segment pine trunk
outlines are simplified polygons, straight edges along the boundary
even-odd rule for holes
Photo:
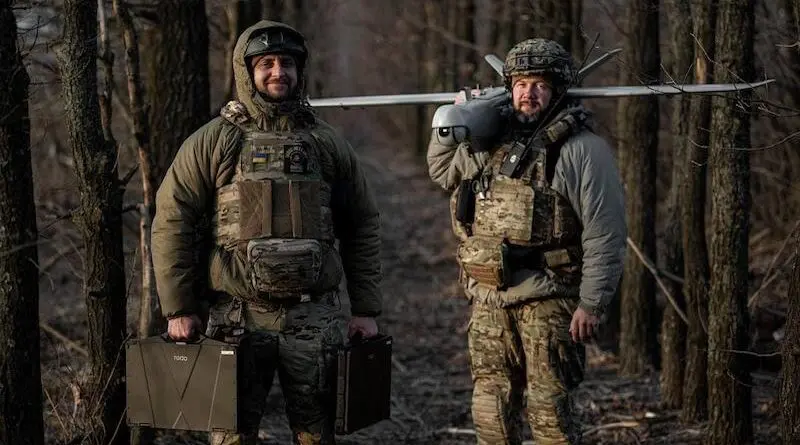
[[[682,400],[686,339],[686,323],[672,304],[666,305],[661,326],[661,356],[660,391],[662,404],[667,408],[680,408]],[[670,49],[669,72],[677,83],[685,83],[684,75],[692,65],[692,51],[690,9],[689,0],[666,0],[665,5],[665,14],[671,17],[669,29],[670,37]],[[685,167],[686,154],[688,142],[688,120],[690,99],[687,95],[673,98],[671,155],[673,160],[672,173],[668,202],[670,215],[680,215],[684,202],[681,190]],[[678,277],[683,275],[682,225],[680,218],[670,218],[668,224],[665,243],[664,268]],[[685,307],[681,284],[670,280],[667,286],[670,293],[679,305],[681,310],[685,312]]]
[[[710,148],[711,190],[715,191],[712,203],[711,271],[708,363],[709,405],[709,425],[708,444],[733,445],[752,443],[751,377],[747,360],[738,351],[747,350],[749,316],[747,304],[748,282],[748,253],[749,215],[751,206],[749,153],[742,149],[750,146],[749,91],[738,96],[733,94],[715,96],[712,100],[711,144]],[[754,80],[753,40],[755,0],[736,0],[720,3],[716,22],[715,81],[719,83]]]
[[[128,433],[125,421],[124,348],[126,325],[126,296],[121,218],[123,186],[118,177],[117,166],[118,155],[116,146],[103,137],[97,88],[97,2],[92,0],[65,0],[64,5],[63,45],[60,58],[66,122],[75,163],[81,205],[75,214],[75,223],[81,232],[85,243],[85,279],[84,288],[88,315],[89,347],[91,366],[91,392],[86,404],[90,409],[84,443],[92,445],[120,445],[128,443]]]
[[[156,8],[160,23],[150,43],[148,63],[149,81],[147,89],[150,111],[151,144],[154,166],[153,177],[159,185],[177,151],[187,137],[208,121],[210,114],[208,56],[209,42],[204,0],[160,0]]]
[[[627,193],[626,216],[630,239],[648,259],[656,258],[655,223],[657,138],[659,125],[658,99],[653,97],[640,98],[624,98],[619,101],[618,126],[620,161]],[[654,279],[640,258],[630,253],[626,258],[621,288],[620,319],[620,349],[621,373],[627,375],[638,375],[644,373],[650,364],[658,366],[655,284]],[[658,0],[650,0],[639,2],[631,2],[628,7],[625,26],[627,41],[624,64],[620,84],[627,85],[645,83],[657,81],[660,75]]]
[[[30,124],[28,106],[28,88],[30,80],[17,46],[18,39],[16,21],[10,0],[0,1],[0,111],[0,165],[0,444],[39,445],[44,444],[40,356],[39,320],[38,236],[34,201],[30,144]]]
[[[688,322],[687,331],[686,360],[681,418],[684,423],[700,422],[708,418],[707,349],[709,266],[708,250],[705,233],[706,186],[710,119],[710,97],[702,94],[691,97],[689,139],[694,142],[687,146],[687,158],[685,162],[685,173],[681,194],[686,198],[681,214],[683,229],[683,241],[685,281],[683,289],[686,300]],[[694,68],[695,82],[699,84],[710,83],[712,75],[716,13],[715,0],[693,1],[691,8],[695,38],[694,51],[695,64]]]
[[[782,350],[781,389],[780,400],[782,419],[782,433],[784,445],[800,445],[800,439],[800,231],[795,236],[794,264],[792,272],[788,297],[789,307],[785,328],[785,336],[783,341]]]

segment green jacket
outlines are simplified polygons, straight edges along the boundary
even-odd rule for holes
[[[249,268],[243,254],[202,241],[212,239],[208,222],[213,214],[217,190],[231,182],[238,157],[242,131],[227,119],[218,116],[199,129],[184,141],[157,192],[155,217],[152,228],[152,254],[156,283],[163,314],[167,317],[195,313],[201,310],[205,292],[209,289],[241,298],[254,293],[249,277]],[[349,144],[326,123],[317,117],[304,102],[297,100],[290,103],[275,104],[264,101],[255,89],[243,57],[244,51],[251,35],[268,27],[280,25],[269,21],[261,21],[246,30],[239,39],[234,52],[233,63],[239,107],[246,118],[250,118],[263,130],[287,129],[310,133],[332,162],[323,164],[323,176],[331,183],[333,194],[332,211],[335,235],[339,242],[339,254],[344,271],[353,315],[375,316],[381,313],[382,301],[379,284],[381,278],[380,255],[380,218],[376,203],[356,154]]]
[[[625,218],[624,194],[615,160],[609,146],[605,140],[587,129],[569,138],[562,146],[551,187],[569,201],[582,223],[581,243],[584,253],[580,288],[568,288],[557,284],[543,271],[523,270],[514,274],[511,285],[507,290],[499,291],[480,286],[470,278],[466,284],[466,291],[469,297],[505,306],[536,298],[557,295],[580,297],[580,306],[594,314],[602,314],[614,297],[622,272],[626,246],[627,228]],[[467,143],[462,143],[456,147],[441,145],[433,137],[428,147],[427,158],[430,177],[445,190],[452,191],[458,187],[462,178],[472,177],[485,166],[489,159],[491,152],[479,152],[470,156]]]

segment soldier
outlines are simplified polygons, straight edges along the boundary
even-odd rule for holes
[[[467,142],[453,144],[447,133],[433,132],[427,157],[431,179],[452,193],[453,228],[460,240],[457,257],[466,294],[472,305],[468,339],[473,382],[472,413],[479,444],[521,444],[521,414],[523,402],[537,444],[578,444],[582,433],[574,408],[573,392],[583,379],[585,360],[584,342],[592,337],[619,284],[625,250],[626,230],[623,192],[610,146],[589,128],[589,112],[577,101],[564,94],[576,81],[577,72],[570,54],[554,41],[530,38],[512,47],[504,63],[505,85],[513,101],[503,109],[503,129],[497,138],[481,148]]]
[[[152,234],[152,252],[158,291],[170,338],[181,340],[194,338],[201,330],[201,317],[208,307],[207,335],[213,338],[246,342],[243,378],[239,382],[244,399],[239,410],[241,434],[211,433],[212,445],[255,444],[269,388],[277,371],[295,444],[334,444],[335,398],[331,387],[336,348],[349,336],[374,337],[378,332],[374,318],[381,313],[379,211],[353,148],[312,111],[304,96],[304,80],[308,53],[304,37],[289,25],[263,20],[244,31],[237,43],[232,59],[238,100],[229,102],[217,116],[184,141],[158,191]],[[345,332],[337,291],[344,276],[347,282],[352,314]],[[205,237],[212,240],[204,250],[197,240]],[[213,297],[202,297],[204,287]]]

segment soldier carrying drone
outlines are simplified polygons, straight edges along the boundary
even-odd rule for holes
[[[505,87],[511,94],[511,103],[495,103],[499,111],[499,132],[479,144],[459,139],[452,131],[433,130],[427,157],[431,179],[452,193],[451,205],[453,228],[460,240],[457,257],[461,270],[461,282],[473,306],[468,337],[473,383],[472,413],[479,444],[521,443],[521,414],[523,390],[527,390],[527,418],[537,443],[579,444],[581,428],[573,411],[573,393],[583,378],[585,355],[583,343],[591,338],[615,293],[622,272],[626,234],[623,190],[610,146],[590,129],[589,113],[577,99],[566,94],[579,78],[571,55],[554,41],[532,38],[518,44],[508,53],[503,70]]]

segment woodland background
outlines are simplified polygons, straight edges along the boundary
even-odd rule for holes
[[[482,57],[490,52],[502,57],[514,43],[532,36],[554,37],[571,50],[581,64],[617,47],[624,51],[592,74],[583,85],[776,81],[751,93],[585,100],[595,114],[595,129],[614,146],[625,184],[630,240],[617,313],[590,351],[586,380],[578,393],[587,443],[800,444],[800,270],[797,265],[800,194],[794,179],[800,171],[797,73],[800,66],[800,0],[508,0],[402,0],[391,2],[360,0],[88,0],[0,1],[0,444],[202,443],[202,435],[126,428],[123,341],[163,330],[152,288],[148,240],[153,194],[181,141],[213,116],[233,96],[229,54],[241,30],[263,17],[287,22],[307,35],[312,53],[308,93],[312,98],[348,95],[454,91],[460,88],[502,84]],[[319,111],[353,143],[366,167],[383,213],[385,313],[380,326],[395,337],[392,418],[339,440],[343,443],[474,444],[469,404],[471,389],[466,351],[467,304],[456,284],[455,238],[450,231],[446,194],[429,180],[424,158],[434,106],[402,106]],[[263,443],[286,443],[290,438],[276,384],[262,428]]]

